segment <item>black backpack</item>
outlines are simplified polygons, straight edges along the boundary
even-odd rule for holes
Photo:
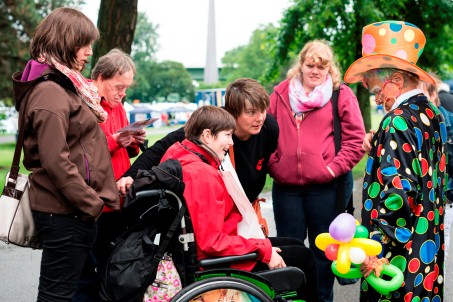
[[[141,302],[147,288],[155,279],[158,265],[165,252],[175,247],[182,248],[177,243],[176,236],[179,232],[181,220],[186,212],[185,203],[179,208],[176,197],[166,192],[171,187],[171,191],[183,200],[182,194],[184,189],[184,184],[182,180],[182,169],[178,160],[169,160],[148,171],[139,171],[140,177],[135,181],[125,202],[126,207],[123,211],[131,222],[135,222],[122,235],[111,243],[112,250],[105,267],[99,268],[100,276],[100,296],[104,301],[131,302],[135,301]],[[139,193],[145,190],[153,190],[151,195],[142,200]],[[160,244],[156,246],[154,242],[156,234],[160,234]]]

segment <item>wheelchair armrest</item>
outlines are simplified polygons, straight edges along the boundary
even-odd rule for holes
[[[202,267],[207,267],[221,265],[223,264],[227,264],[240,261],[252,260],[256,260],[259,254],[255,253],[249,253],[249,254],[234,256],[227,256],[218,258],[214,258],[204,259],[199,260],[199,265]]]
[[[273,287],[276,292],[282,292],[293,291],[299,288],[303,284],[305,284],[306,280],[304,272],[300,269],[296,267],[291,267],[287,267],[273,270],[268,270],[264,271],[256,272],[256,274],[267,280],[271,283]]]

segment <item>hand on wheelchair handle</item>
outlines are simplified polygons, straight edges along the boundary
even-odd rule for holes
[[[283,259],[279,254],[280,251],[281,253],[281,249],[277,247],[272,247],[272,253],[271,258],[269,263],[267,264],[270,270],[282,268],[286,267],[286,265]]]
[[[126,176],[128,177],[123,177],[116,182],[117,186],[117,188],[121,196],[125,196],[130,187],[134,180],[133,181],[132,177]]]

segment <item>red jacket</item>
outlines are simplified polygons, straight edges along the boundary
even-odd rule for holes
[[[365,133],[363,121],[356,97],[348,86],[342,84],[338,104],[338,109],[341,122],[341,134],[342,140],[340,152],[335,156],[335,150],[333,130],[333,120],[332,103],[328,102],[324,107],[310,111],[298,125],[291,109],[289,99],[289,80],[285,80],[274,88],[271,98],[269,111],[276,119],[280,129],[277,149],[271,156],[269,162],[269,173],[279,184],[294,185],[305,185],[322,184],[330,182],[334,178],[327,169],[328,165],[337,177],[350,171],[363,158],[364,152],[361,147]]]
[[[108,119],[103,123],[99,123],[106,136],[112,164],[115,180],[117,180],[130,168],[130,158],[137,156],[140,150],[138,145],[131,145],[126,148],[121,148],[116,142],[112,135],[118,131],[118,130],[128,125],[129,121],[127,120],[126,113],[123,106],[119,105],[115,107],[111,107],[103,98],[101,105],[108,114]],[[112,209],[105,207],[103,212],[108,212]],[[121,200],[121,207],[123,203],[123,200]]]
[[[171,158],[179,160],[182,166],[183,178],[185,185],[184,195],[193,225],[197,248],[197,255],[198,259],[245,254],[257,251],[259,260],[268,264],[273,250],[269,239],[247,239],[237,235],[237,224],[241,221],[242,217],[228,193],[218,169],[218,164],[210,154],[203,148],[185,139],[182,143],[177,142],[169,148],[162,159],[164,161]],[[250,271],[255,265],[257,261],[246,261],[231,266],[235,268]],[[193,152],[201,153],[210,163],[203,162],[201,158]]]

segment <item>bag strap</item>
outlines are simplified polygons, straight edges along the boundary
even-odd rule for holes
[[[174,219],[165,236],[164,240],[160,243],[155,255],[153,256],[152,261],[150,268],[150,271],[153,272],[155,271],[164,255],[167,247],[170,242],[171,241],[178,226],[180,224],[185,212],[186,212],[186,206],[182,205],[178,213]],[[149,274],[148,280],[146,280],[146,284],[150,284],[152,280],[150,280],[153,276],[153,274]],[[147,290],[145,286],[144,291]]]
[[[25,103],[22,103],[20,109],[19,114],[21,117],[19,132],[16,144],[15,150],[11,167],[9,176],[7,182],[7,186],[10,187],[14,187],[18,177],[20,167],[19,166],[24,137],[24,132],[25,114],[27,106],[27,102],[23,102]]]
[[[9,176],[7,180],[6,186],[9,188],[15,188],[19,172],[20,167],[19,163],[20,163],[21,154],[24,140],[24,134],[25,128],[24,130],[26,111],[28,102],[23,101],[20,107],[19,111],[20,121],[19,125],[20,125],[14,154]],[[51,76],[51,74],[47,74],[34,80],[36,83],[33,88],[28,91],[23,100],[26,100],[36,86],[39,82],[48,80],[52,80],[58,83],[58,80],[56,76]]]
[[[335,155],[336,153],[337,155],[341,148],[341,122],[339,117],[338,106],[338,102],[340,91],[340,87],[338,90],[334,90],[332,96],[332,101],[333,121],[334,136],[335,150]]]
[[[338,154],[341,148],[341,123],[338,110],[338,101],[340,92],[340,88],[333,91],[332,98],[333,123],[334,136],[335,150],[335,154]],[[345,189],[344,186],[345,182],[345,178],[343,175],[337,178],[338,182],[337,191],[336,190],[337,199],[336,208],[337,214],[343,213],[345,209],[344,202]]]

